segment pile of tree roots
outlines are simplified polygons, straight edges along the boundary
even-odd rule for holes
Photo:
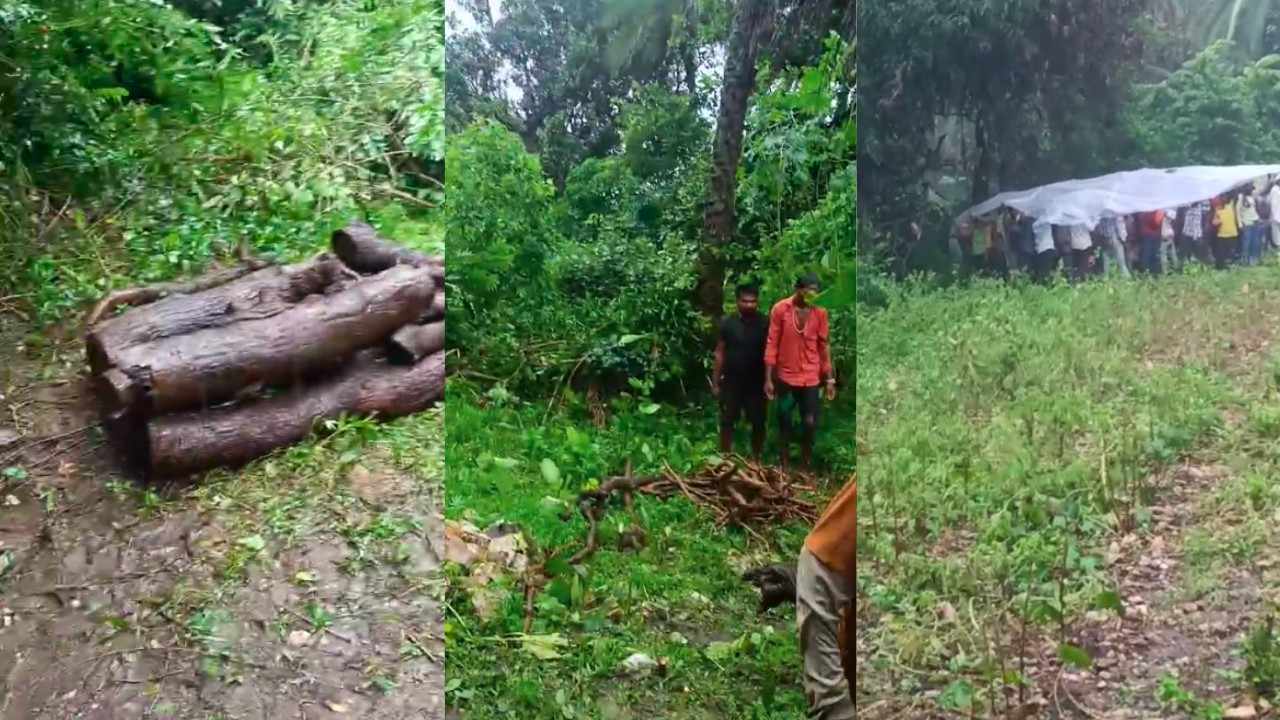
[[[681,476],[668,466],[659,476],[632,477],[629,467],[626,475],[607,478],[595,489],[582,492],[578,499],[578,508],[589,524],[586,545],[569,560],[576,565],[598,550],[598,527],[612,498],[621,497],[629,508],[636,492],[663,498],[683,496],[696,505],[712,513],[718,527],[735,526],[750,530],[758,526],[796,521],[811,525],[817,522],[818,509],[800,494],[815,492],[814,487],[795,482],[779,469],[758,464],[739,457],[732,457],[688,476]]]
[[[362,223],[353,223],[333,234],[332,251],[295,265],[276,265],[242,254],[239,265],[188,281],[117,291],[104,298],[91,311],[86,322],[86,351],[107,434],[129,467],[147,477],[181,477],[219,466],[236,466],[308,436],[317,422],[347,414],[390,418],[421,412],[442,397],[444,384],[444,261],[393,244]]]

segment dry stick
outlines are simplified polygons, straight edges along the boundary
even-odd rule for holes
[[[85,425],[70,431],[59,434],[31,440],[25,443],[0,460],[0,465],[7,465],[11,463],[29,449],[51,442],[55,442],[88,431],[96,425]]]

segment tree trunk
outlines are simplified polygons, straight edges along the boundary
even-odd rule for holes
[[[444,266],[441,260],[393,243],[379,236],[374,228],[362,222],[353,222],[332,234],[332,247],[336,255],[351,269],[361,273],[378,273],[400,264],[416,267],[430,267],[433,271],[433,279],[439,284],[443,284]]]
[[[266,319],[246,321],[139,344],[116,350],[116,366],[128,380],[113,387],[104,385],[108,411],[134,404],[143,417],[208,406],[231,399],[238,391],[253,385],[292,385],[309,373],[329,368],[361,349],[381,344],[393,331],[422,317],[430,307],[435,288],[430,269],[397,266],[330,296],[311,295],[299,304]]]
[[[442,321],[428,324],[417,324],[405,326],[396,332],[388,341],[386,350],[389,363],[400,365],[412,365],[431,355],[443,350],[445,346],[445,325]]]
[[[725,269],[722,253],[735,239],[736,217],[736,175],[741,155],[745,120],[750,96],[754,89],[757,63],[761,49],[768,43],[773,23],[774,2],[770,0],[741,0],[729,38],[713,149],[709,202],[704,214],[704,243],[698,261],[698,280],[695,290],[695,302],[702,312],[716,319],[723,314]]]
[[[150,477],[173,477],[187,475],[220,466],[236,466],[307,437],[319,421],[337,418],[342,414],[371,415],[387,419],[421,412],[443,395],[445,372],[444,354],[439,352],[409,367],[388,364],[375,353],[365,351],[334,376],[309,387],[296,387],[277,397],[254,403],[171,415],[150,420],[145,430],[122,440],[131,464]]]
[[[102,321],[91,327],[86,334],[86,351],[90,367],[94,374],[99,374],[118,364],[116,354],[129,347],[210,328],[221,327],[241,321],[267,318],[289,309],[307,297],[331,289],[341,272],[341,262],[330,256],[322,256],[312,261],[285,267],[268,267],[222,284],[207,283],[191,294],[173,294]]]

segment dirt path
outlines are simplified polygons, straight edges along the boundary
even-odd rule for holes
[[[72,368],[42,380],[43,367],[24,363],[20,353],[1,370],[0,471],[10,468],[0,491],[0,719],[215,718],[253,720],[348,718],[443,718],[443,657],[437,552],[442,538],[438,510],[439,488],[409,483],[389,459],[373,457],[352,477],[370,518],[385,507],[423,519],[419,527],[397,539],[398,563],[352,562],[364,547],[335,529],[311,528],[288,540],[234,537],[228,531],[236,513],[254,511],[195,497],[190,488],[144,488],[121,476],[95,427],[89,395]],[[230,578],[228,567],[244,569]]]
[[[1157,693],[1165,676],[1177,678],[1177,686],[1200,697],[1219,698],[1232,689],[1220,673],[1242,670],[1243,663],[1235,653],[1258,614],[1264,610],[1261,579],[1253,567],[1233,567],[1215,598],[1186,598],[1185,557],[1187,535],[1202,519],[1197,516],[1198,499],[1224,481],[1230,471],[1222,466],[1206,466],[1187,461],[1167,472],[1158,485],[1161,502],[1151,507],[1152,527],[1146,534],[1127,534],[1111,542],[1107,555],[1116,590],[1125,604],[1123,618],[1111,612],[1092,612],[1071,628],[1072,642],[1090,653],[1093,666],[1090,670],[1061,669],[1055,642],[1045,642],[1036,678],[1041,698],[1050,699],[1052,717],[1126,719],[1175,717],[1181,715],[1159,702]],[[1251,704],[1247,698],[1223,702],[1227,708]]]

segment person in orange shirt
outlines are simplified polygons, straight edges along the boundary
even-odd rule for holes
[[[828,400],[834,400],[836,388],[829,348],[829,322],[826,310],[812,305],[820,288],[816,275],[808,274],[798,279],[795,294],[776,303],[771,310],[765,354],[765,393],[768,400],[781,399],[779,406],[781,465],[785,471],[789,464],[789,445],[793,430],[793,409],[798,407],[802,420],[802,467],[806,469],[811,465],[813,443],[818,421],[823,386]]]
[[[848,668],[842,662],[840,633],[841,617],[845,615],[846,643],[852,640],[854,623],[852,605],[855,577],[856,518],[856,478],[852,478],[832,500],[807,537],[798,562],[796,576],[797,625],[805,669],[804,685],[810,708],[810,717],[816,720],[854,720],[851,678],[851,661]],[[850,645],[846,652],[852,657],[853,649]]]
[[[763,612],[786,602],[795,602],[798,633],[804,665],[804,687],[809,706],[809,717],[815,720],[854,720],[853,700],[855,623],[853,601],[855,583],[856,519],[856,475],[833,498],[808,535],[795,566],[773,565],[748,571],[742,578],[758,587],[761,595],[759,612]]]

